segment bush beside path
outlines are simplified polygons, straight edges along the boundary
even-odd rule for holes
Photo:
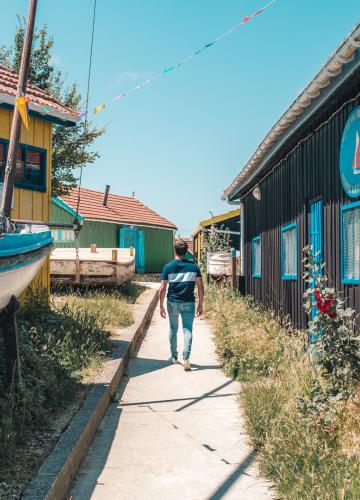
[[[258,452],[262,472],[276,485],[279,497],[293,500],[300,499],[356,500],[360,498],[360,445],[359,390],[349,401],[343,401],[340,396],[331,397],[325,389],[331,377],[324,369],[320,369],[307,348],[307,334],[300,332],[295,332],[285,325],[281,326],[273,315],[257,306],[250,297],[241,297],[238,293],[226,288],[209,287],[206,299],[207,316],[213,327],[218,354],[225,372],[241,382],[239,402],[246,418],[246,426],[253,444]]]
[[[20,336],[22,371],[24,386],[23,391],[15,385],[0,395],[0,499],[20,498],[21,492],[54,446],[64,430],[86,396],[96,375],[112,348],[111,339],[121,336],[121,329],[133,324],[133,307],[145,289],[133,283],[128,283],[117,289],[81,289],[75,290],[68,288],[56,289],[50,299],[41,291],[29,294],[18,314],[18,320]],[[0,385],[1,383],[1,363],[0,365]]]

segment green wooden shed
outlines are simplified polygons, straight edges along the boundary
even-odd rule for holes
[[[80,192],[79,216],[83,224],[78,243],[79,247],[90,247],[93,243],[99,248],[125,248],[134,247],[136,252],[136,271],[140,273],[159,273],[165,263],[173,259],[173,242],[176,226],[171,222],[148,207],[134,197],[123,196],[112,194],[107,191],[103,192],[82,188]],[[76,214],[77,199],[78,189],[72,191],[66,196],[52,198],[51,209],[51,221],[58,223],[72,223]],[[60,230],[54,234],[56,247],[75,247],[75,241],[69,241],[65,231]]]

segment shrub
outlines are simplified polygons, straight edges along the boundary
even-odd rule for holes
[[[103,321],[84,307],[69,307],[66,303],[59,310],[51,306],[45,293],[38,291],[29,293],[23,306],[18,313],[18,320],[21,351],[21,360],[23,388],[14,384],[5,392],[0,400],[0,461],[8,461],[14,446],[19,440],[23,440],[34,429],[41,429],[46,423],[50,413],[67,402],[73,396],[81,377],[81,371],[96,360],[100,360],[110,348],[109,333],[105,330]]]
[[[218,354],[225,371],[242,382],[240,400],[251,441],[258,451],[261,470],[277,486],[278,498],[299,499],[357,500],[360,496],[360,429],[357,360],[357,347],[356,334],[350,327],[349,316],[345,315],[346,332],[341,328],[335,332],[330,326],[311,333],[317,341],[311,349],[307,349],[307,334],[297,333],[281,326],[272,313],[256,305],[252,298],[242,297],[229,289],[210,286],[206,296],[206,312],[212,324]],[[338,337],[342,332],[345,336],[339,341]],[[337,365],[337,355],[342,360]],[[340,298],[337,308],[342,307]]]

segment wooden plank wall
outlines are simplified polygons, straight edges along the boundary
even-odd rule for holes
[[[14,199],[14,207],[11,214],[15,218],[24,218],[34,220],[41,220],[48,221],[50,217],[51,168],[52,140],[52,127],[51,123],[33,118],[30,121],[28,132],[23,126],[21,133],[21,143],[45,149],[47,150],[46,183],[46,192],[41,192],[28,189],[23,189],[15,188]],[[9,139],[12,119],[12,111],[0,107],[0,138],[5,139]],[[39,274],[35,279],[33,283],[35,287],[40,285],[48,289],[50,285],[49,262],[48,258]]]
[[[321,198],[324,202],[324,256],[328,272],[330,284],[343,292],[350,306],[360,314],[360,287],[356,285],[345,285],[341,284],[340,265],[340,208],[342,204],[349,203],[355,200],[348,197],[342,188],[339,171],[339,159],[341,136],[347,119],[352,110],[360,104],[360,97],[348,104],[320,130],[302,145],[279,167],[264,180],[264,174],[253,182],[253,186],[260,181],[261,189],[261,201],[256,201],[251,193],[242,193],[245,210],[245,259],[246,273],[245,284],[246,292],[253,295],[259,301],[275,310],[279,315],[289,315],[296,328],[305,328],[307,323],[303,307],[303,294],[305,287],[302,277],[304,271],[302,262],[303,254],[302,249],[309,244],[309,206],[311,202]],[[276,157],[265,168],[268,173],[305,136],[333,114],[340,106],[359,92],[360,84],[360,72],[347,87],[318,112],[312,120],[304,125],[301,131],[289,140]],[[295,281],[281,281],[280,254],[280,228],[294,221],[298,223],[298,243],[299,279]],[[262,278],[258,279],[252,277],[251,247],[252,237],[262,235]]]

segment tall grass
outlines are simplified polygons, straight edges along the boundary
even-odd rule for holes
[[[323,402],[324,410],[322,415],[322,401],[318,401],[319,415],[316,421],[300,404],[301,399],[311,392],[316,368],[305,348],[305,339],[303,335],[282,327],[272,314],[259,308],[250,298],[243,298],[231,290],[209,287],[206,300],[206,312],[212,324],[218,353],[225,372],[243,382],[239,400],[245,415],[248,431],[253,444],[259,452],[261,471],[276,484],[279,497],[289,499],[360,499],[360,423],[358,402],[347,404]],[[334,412],[333,416],[326,425],[329,410]]]
[[[88,308],[82,303],[64,304],[54,307],[42,291],[30,293],[18,313],[18,319],[23,387],[19,387],[15,382],[9,387],[1,386],[0,397],[0,464],[9,462],[16,448],[16,444],[25,440],[33,430],[44,428],[56,409],[63,406],[72,399],[81,381],[83,371],[94,363],[99,363],[111,349],[105,317],[97,313],[95,308]],[[0,355],[2,360],[4,355],[0,342]],[[5,378],[0,376],[0,385]],[[4,365],[0,364],[0,375]]]

